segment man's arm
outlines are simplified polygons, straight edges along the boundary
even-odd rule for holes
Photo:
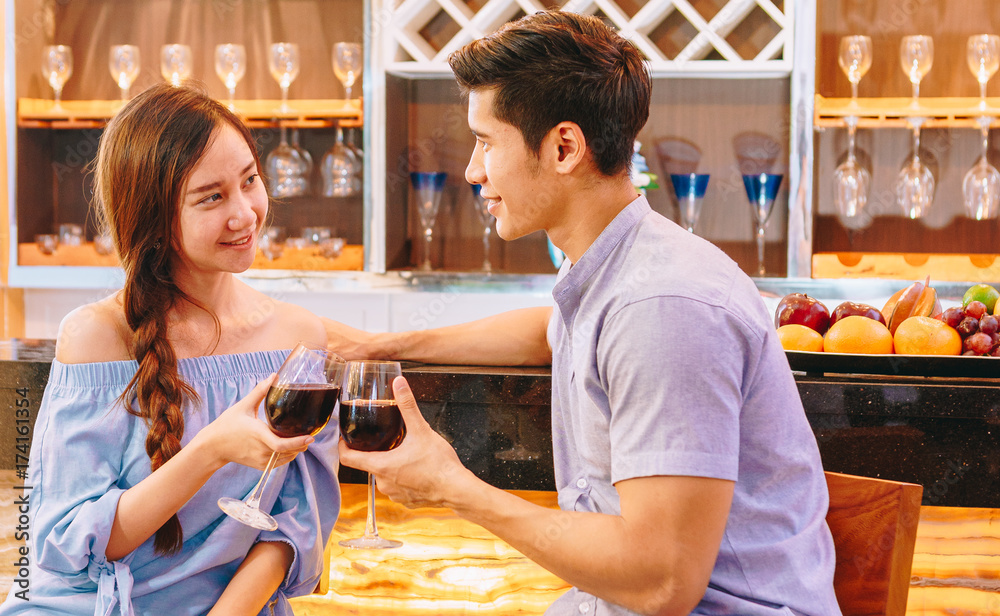
[[[484,483],[463,466],[452,448],[424,421],[404,379],[398,378],[395,391],[408,433],[400,447],[388,452],[362,453],[340,445],[341,463],[373,473],[383,494],[408,506],[445,506],[492,532],[543,567],[582,590],[643,614],[687,615],[703,597],[714,565],[729,513],[734,485],[731,481],[691,477],[663,476],[632,479],[615,484],[620,497],[621,515],[562,511],[541,507]]]
[[[368,333],[324,318],[330,348],[347,359],[371,358],[409,360],[442,364],[487,365],[547,365],[551,363],[551,352],[545,335],[552,310],[549,306],[514,310],[463,324],[439,328],[397,333]]]

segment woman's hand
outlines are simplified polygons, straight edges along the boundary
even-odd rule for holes
[[[274,375],[262,381],[245,397],[225,411],[194,437],[192,444],[203,449],[210,463],[219,468],[230,462],[263,470],[266,466],[272,453],[278,452],[277,466],[287,464],[308,447],[315,439],[311,436],[281,438],[274,434],[266,424],[257,418],[257,411],[275,377]]]

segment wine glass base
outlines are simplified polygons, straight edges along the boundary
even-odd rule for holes
[[[278,529],[278,524],[273,517],[257,508],[248,506],[244,501],[229,497],[222,497],[217,501],[221,510],[234,519],[246,525],[262,530],[267,530],[272,531]]]
[[[338,541],[338,545],[346,548],[357,549],[388,549],[397,548],[402,546],[402,542],[394,540],[387,539],[377,536],[364,536],[356,538]]]

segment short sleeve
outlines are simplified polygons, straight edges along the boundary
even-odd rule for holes
[[[261,532],[258,541],[281,541],[290,545],[294,552],[293,562],[278,592],[288,597],[310,594],[316,586],[323,568],[322,560],[326,544],[339,515],[340,505],[340,489],[337,477],[339,465],[338,449],[339,430],[331,420],[331,425],[321,432],[307,450],[290,463],[280,492],[270,513],[278,523],[278,530]]]
[[[738,472],[740,419],[747,366],[759,356],[760,342],[743,322],[722,307],[683,297],[652,297],[631,303],[609,316],[602,329],[597,351],[598,372],[609,399],[612,460],[611,479],[612,483],[636,477],[671,475],[706,477],[736,481]]]
[[[63,577],[74,586],[97,582],[101,572],[109,567],[105,555],[119,499],[125,488],[118,485],[122,470],[123,452],[132,428],[132,417],[117,405],[107,391],[90,388],[77,388],[51,383],[44,395],[38,418],[31,452],[29,476],[32,487],[30,498],[34,499],[31,534],[36,546],[38,566]]]

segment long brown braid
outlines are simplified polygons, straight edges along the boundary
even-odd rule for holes
[[[168,337],[168,313],[180,302],[188,302],[209,312],[220,335],[218,318],[178,288],[172,274],[172,256],[178,209],[188,177],[207,148],[217,128],[230,124],[244,137],[260,168],[258,155],[252,134],[237,116],[199,90],[162,84],[149,88],[131,100],[111,119],[103,133],[94,167],[96,211],[103,225],[111,234],[125,271],[125,282],[121,295],[126,322],[131,330],[130,351],[140,366],[120,398],[128,412],[144,419],[149,429],[145,445],[153,472],[180,451],[184,428],[183,401],[197,401],[197,393],[179,376],[176,355]],[[176,513],[155,533],[154,546],[158,554],[175,554],[183,547],[183,532]]]

